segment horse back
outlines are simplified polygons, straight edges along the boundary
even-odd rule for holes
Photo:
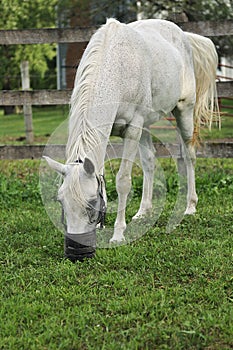
[[[133,22],[128,25],[138,33],[143,39],[150,51],[152,85],[153,107],[156,111],[158,104],[160,107],[160,111],[166,113],[171,111],[176,105],[178,100],[188,94],[193,95],[195,90],[195,82],[192,58],[192,53],[190,45],[184,32],[177,26],[173,23],[165,20],[150,19]]]

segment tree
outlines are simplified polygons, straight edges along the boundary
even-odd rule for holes
[[[158,17],[167,19],[171,14],[179,14],[184,13],[189,21],[215,20],[215,19],[219,20],[232,19],[233,14],[232,9],[232,0],[172,0],[166,0],[168,1],[160,0],[142,0],[136,2],[136,7],[141,9],[140,10],[142,13],[144,18],[158,18]],[[132,6],[135,6],[132,1]]]
[[[48,69],[49,63],[56,55],[56,45],[45,44],[47,45],[4,45],[0,46],[0,54],[1,58],[0,73],[1,77],[0,82],[0,89],[11,89],[20,88],[21,83],[19,78],[20,74],[20,62],[23,60],[28,60],[30,64],[30,71],[32,75],[38,75],[43,78]],[[0,0],[0,11],[1,15],[0,20],[0,29],[24,29],[50,27],[56,27],[56,10],[57,0],[32,0]]]

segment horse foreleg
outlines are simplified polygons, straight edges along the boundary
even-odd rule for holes
[[[133,163],[137,153],[138,147],[138,143],[141,136],[142,128],[142,123],[136,125],[129,125],[126,131],[124,141],[123,154],[121,164],[116,179],[116,187],[118,195],[118,206],[117,217],[114,226],[114,232],[113,236],[109,242],[120,242],[125,240],[124,233],[126,226],[125,214],[127,198],[131,188],[131,175]],[[139,121],[142,121],[140,117]]]
[[[149,130],[144,129],[140,140],[139,147],[140,157],[143,170],[143,188],[142,197],[139,210],[138,211],[133,218],[134,219],[140,218],[145,215],[151,210],[152,206],[153,185],[154,175],[154,170],[155,152],[151,136]]]
[[[124,232],[126,228],[125,213],[126,204],[127,198],[131,188],[131,178],[132,162],[127,160],[122,160],[120,168],[116,178],[116,187],[118,195],[118,206],[117,217],[114,226],[114,234],[110,241],[111,242],[120,242],[124,240]]]
[[[195,213],[196,211],[196,207],[198,200],[197,193],[196,195],[195,180],[195,166],[196,158],[195,149],[191,142],[187,143],[189,144],[186,144],[188,154],[186,158],[186,164],[187,174],[188,186],[187,201],[187,205],[185,213],[190,215]]]

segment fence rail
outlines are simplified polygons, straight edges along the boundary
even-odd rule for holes
[[[11,105],[61,105],[69,103],[72,90],[43,90],[21,91],[14,91],[2,90],[0,93],[0,105],[4,106]]]
[[[0,146],[0,160],[6,159],[10,160],[25,159],[41,159],[42,156],[45,150],[45,145],[26,145],[18,146],[8,145]],[[233,158],[233,141],[228,141],[224,142],[205,142],[201,148],[197,152],[197,157],[202,158]],[[180,144],[166,144],[156,143],[154,144],[156,151],[156,157],[161,158],[171,158],[171,155],[176,158],[182,158],[182,156]],[[54,157],[54,154],[61,159],[65,159],[65,145],[51,145],[48,147],[46,147],[46,155]],[[116,153],[119,154],[122,152],[122,144],[117,144],[113,143],[107,148],[107,152],[109,159],[114,158]]]
[[[18,91],[2,90],[0,93],[0,105],[4,106],[11,105],[59,105],[68,104],[70,100],[72,90],[40,90],[22,91]],[[229,82],[217,82],[218,96],[221,97],[233,97],[233,81]]]
[[[91,27],[81,28],[60,28],[38,29],[9,30],[0,30],[0,45],[30,44],[60,43],[87,42],[98,28],[96,25]],[[190,22],[178,23],[182,30],[196,33],[202,35],[210,37],[217,36],[228,36],[233,35],[233,25],[231,20],[226,20],[224,21],[208,21]]]

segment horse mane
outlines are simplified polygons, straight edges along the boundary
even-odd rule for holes
[[[66,149],[66,155],[67,163],[73,162],[78,158],[84,159],[88,151],[93,150],[100,144],[99,136],[97,130],[91,125],[89,112],[90,113],[89,105],[91,102],[91,94],[93,90],[101,60],[103,59],[104,49],[109,34],[114,33],[116,28],[121,24],[113,19],[108,19],[105,25],[101,26],[92,37],[85,51],[81,60],[76,74],[73,92],[72,92],[70,104],[69,123],[69,134]]]
[[[69,187],[73,198],[77,203],[78,201],[80,205],[84,210],[87,204],[87,203],[83,193],[79,179],[80,179],[80,166],[78,165],[76,165],[73,170],[71,174],[70,182],[69,183]]]

